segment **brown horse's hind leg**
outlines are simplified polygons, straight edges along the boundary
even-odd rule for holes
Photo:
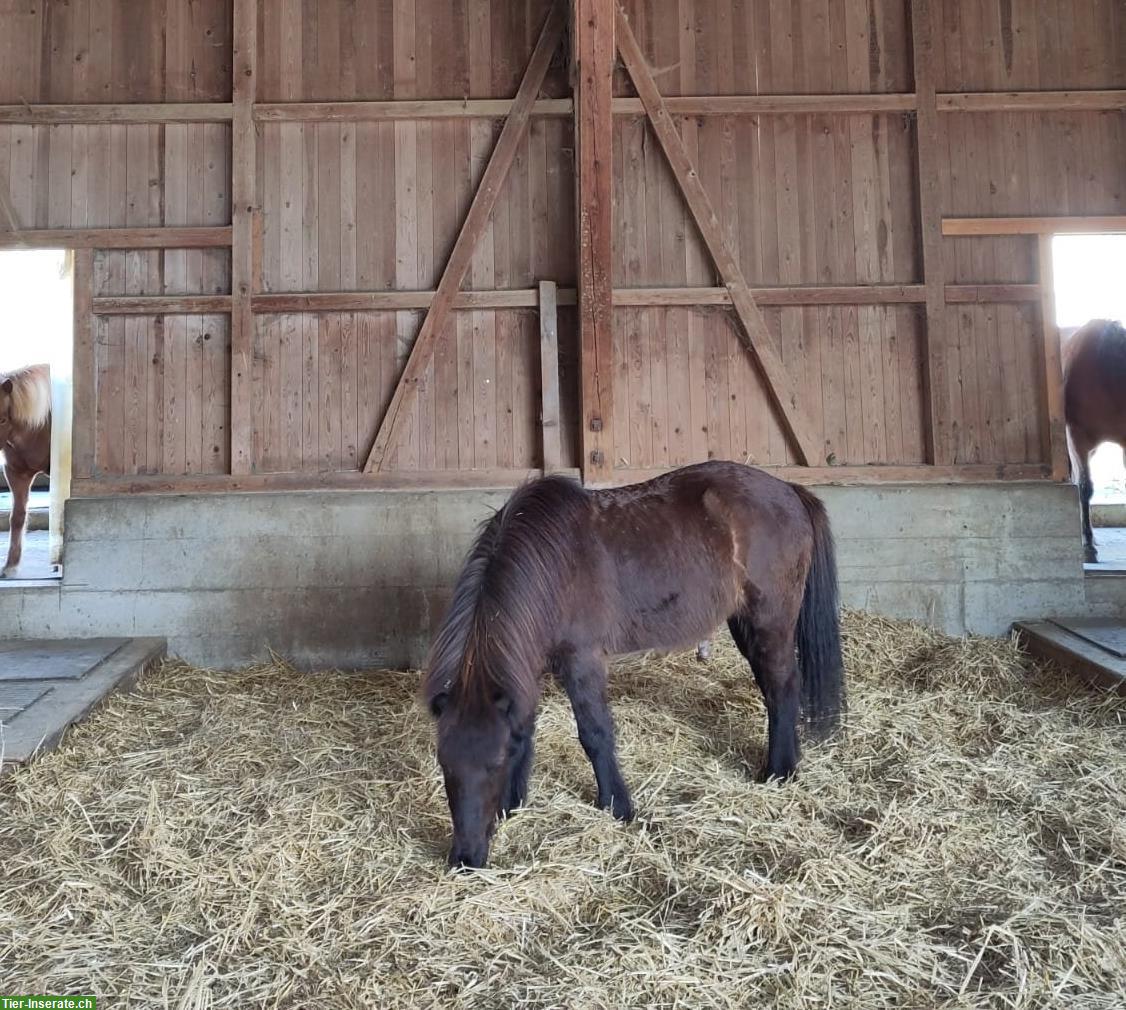
[[[800,755],[797,728],[800,700],[799,681],[793,634],[753,628],[748,619],[734,616],[729,622],[729,628],[736,644],[750,664],[757,683],[764,696],[768,717],[768,748],[766,761],[761,772],[763,781],[771,778],[788,779],[796,770]]]
[[[598,656],[570,653],[556,657],[554,671],[571,701],[580,741],[593,767],[598,790],[597,807],[610,811],[620,820],[631,821],[634,813],[631,797],[622,777],[617,759],[614,728],[607,698],[607,675],[605,663]]]
[[[35,475],[16,470],[10,466],[5,468],[5,474],[12,496],[12,506],[9,525],[9,547],[6,563],[0,574],[0,578],[9,578],[15,575],[21,559],[23,542],[28,512],[28,503],[31,485]]]

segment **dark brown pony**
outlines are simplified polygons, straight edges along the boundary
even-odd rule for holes
[[[613,724],[607,700],[606,656],[650,649],[669,650],[698,644],[725,620],[764,695],[768,714],[768,750],[763,776],[786,778],[794,773],[799,760],[798,710],[820,736],[836,727],[844,698],[834,546],[824,505],[808,491],[741,464],[717,461],[686,467],[646,483],[593,492],[557,475],[521,487],[483,528],[458,579],[449,611],[432,647],[423,693],[437,724],[437,748],[453,822],[452,866],[484,866],[495,823],[525,802],[532,755],[534,726],[544,671],[553,672],[570,698],[581,743],[594,769],[599,807],[628,822],[635,811],[617,761]]]
[[[1090,321],[1074,333],[1064,348],[1064,408],[1072,456],[1073,472],[1077,479],[1080,497],[1083,540],[1087,562],[1098,562],[1090,520],[1090,502],[1093,492],[1089,456],[1103,442],[1113,442],[1126,451],[1126,329],[1118,322],[1100,319]]]
[[[0,453],[3,457],[5,477],[12,495],[8,554],[0,578],[13,577],[19,567],[27,518],[27,509],[32,482],[39,472],[49,472],[51,452],[51,389],[48,365],[33,365],[0,376]]]

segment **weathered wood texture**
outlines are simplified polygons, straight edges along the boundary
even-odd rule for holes
[[[16,0],[0,5],[0,245],[67,244],[91,249],[90,323],[77,345],[89,371],[75,410],[90,412],[81,478],[164,488],[191,474],[198,488],[236,467],[240,479],[327,482],[362,466],[534,48],[549,0],[282,0],[256,3],[256,68],[249,118],[233,82],[233,0]],[[1037,235],[933,235],[935,219],[1126,215],[1126,10],[1120,0],[930,0],[930,81],[919,82],[911,0],[627,0],[622,6],[765,322],[773,353],[800,394],[816,443],[813,466],[913,468],[932,460],[975,474],[1059,476],[1058,440],[1052,437]],[[558,284],[560,467],[584,465],[579,329],[573,83],[564,46],[549,70],[538,102],[388,462],[405,481],[450,471],[527,472],[543,465],[537,284]],[[604,129],[611,139],[613,305],[606,392],[609,480],[715,455],[786,467],[797,462],[736,328],[737,319],[628,77],[619,65]],[[237,432],[231,431],[231,307],[251,355]],[[243,219],[232,230],[232,192],[251,195],[251,259]],[[936,112],[918,112],[933,86]],[[232,124],[243,133],[232,159]]]

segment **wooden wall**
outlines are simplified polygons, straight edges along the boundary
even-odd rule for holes
[[[93,249],[87,338],[79,340],[76,430],[86,422],[88,449],[75,455],[77,490],[356,483],[535,45],[550,0],[282,0],[254,5],[252,0],[6,0],[0,4],[0,242],[73,244]],[[1126,4],[1112,0],[629,0],[622,5],[663,97],[702,99],[675,119],[818,445],[808,464],[861,480],[891,473],[950,477],[950,467],[1000,476],[1050,476],[1053,446],[1036,237],[940,237],[943,218],[1126,215]],[[480,293],[445,324],[383,469],[402,483],[514,480],[541,465],[538,281],[558,283],[563,467],[587,469],[577,311],[575,138],[567,44],[558,50],[461,287]],[[789,468],[798,460],[628,73],[619,64],[613,76],[611,263],[613,294],[607,467],[619,481],[710,456]],[[236,6],[253,6],[252,291],[232,289],[233,182],[248,150],[233,140]],[[742,107],[709,102],[718,95],[749,99]]]

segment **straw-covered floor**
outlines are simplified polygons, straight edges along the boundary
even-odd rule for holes
[[[851,702],[848,737],[835,745],[808,749],[797,783],[761,786],[748,773],[759,761],[765,723],[758,691],[725,635],[707,666],[688,655],[623,662],[613,680],[623,762],[641,817],[626,827],[590,807],[592,778],[562,696],[553,690],[542,710],[531,807],[499,828],[489,872],[451,876],[443,867],[448,823],[427,717],[415,705],[416,674],[298,674],[277,663],[231,675],[170,663],[72,732],[61,750],[0,781],[0,982],[5,990],[96,993],[110,1006],[144,1007],[353,1007],[1025,1007],[1126,1007],[1126,702],[1090,693],[1031,663],[1009,642],[952,640],[912,625],[849,614],[846,623]]]

